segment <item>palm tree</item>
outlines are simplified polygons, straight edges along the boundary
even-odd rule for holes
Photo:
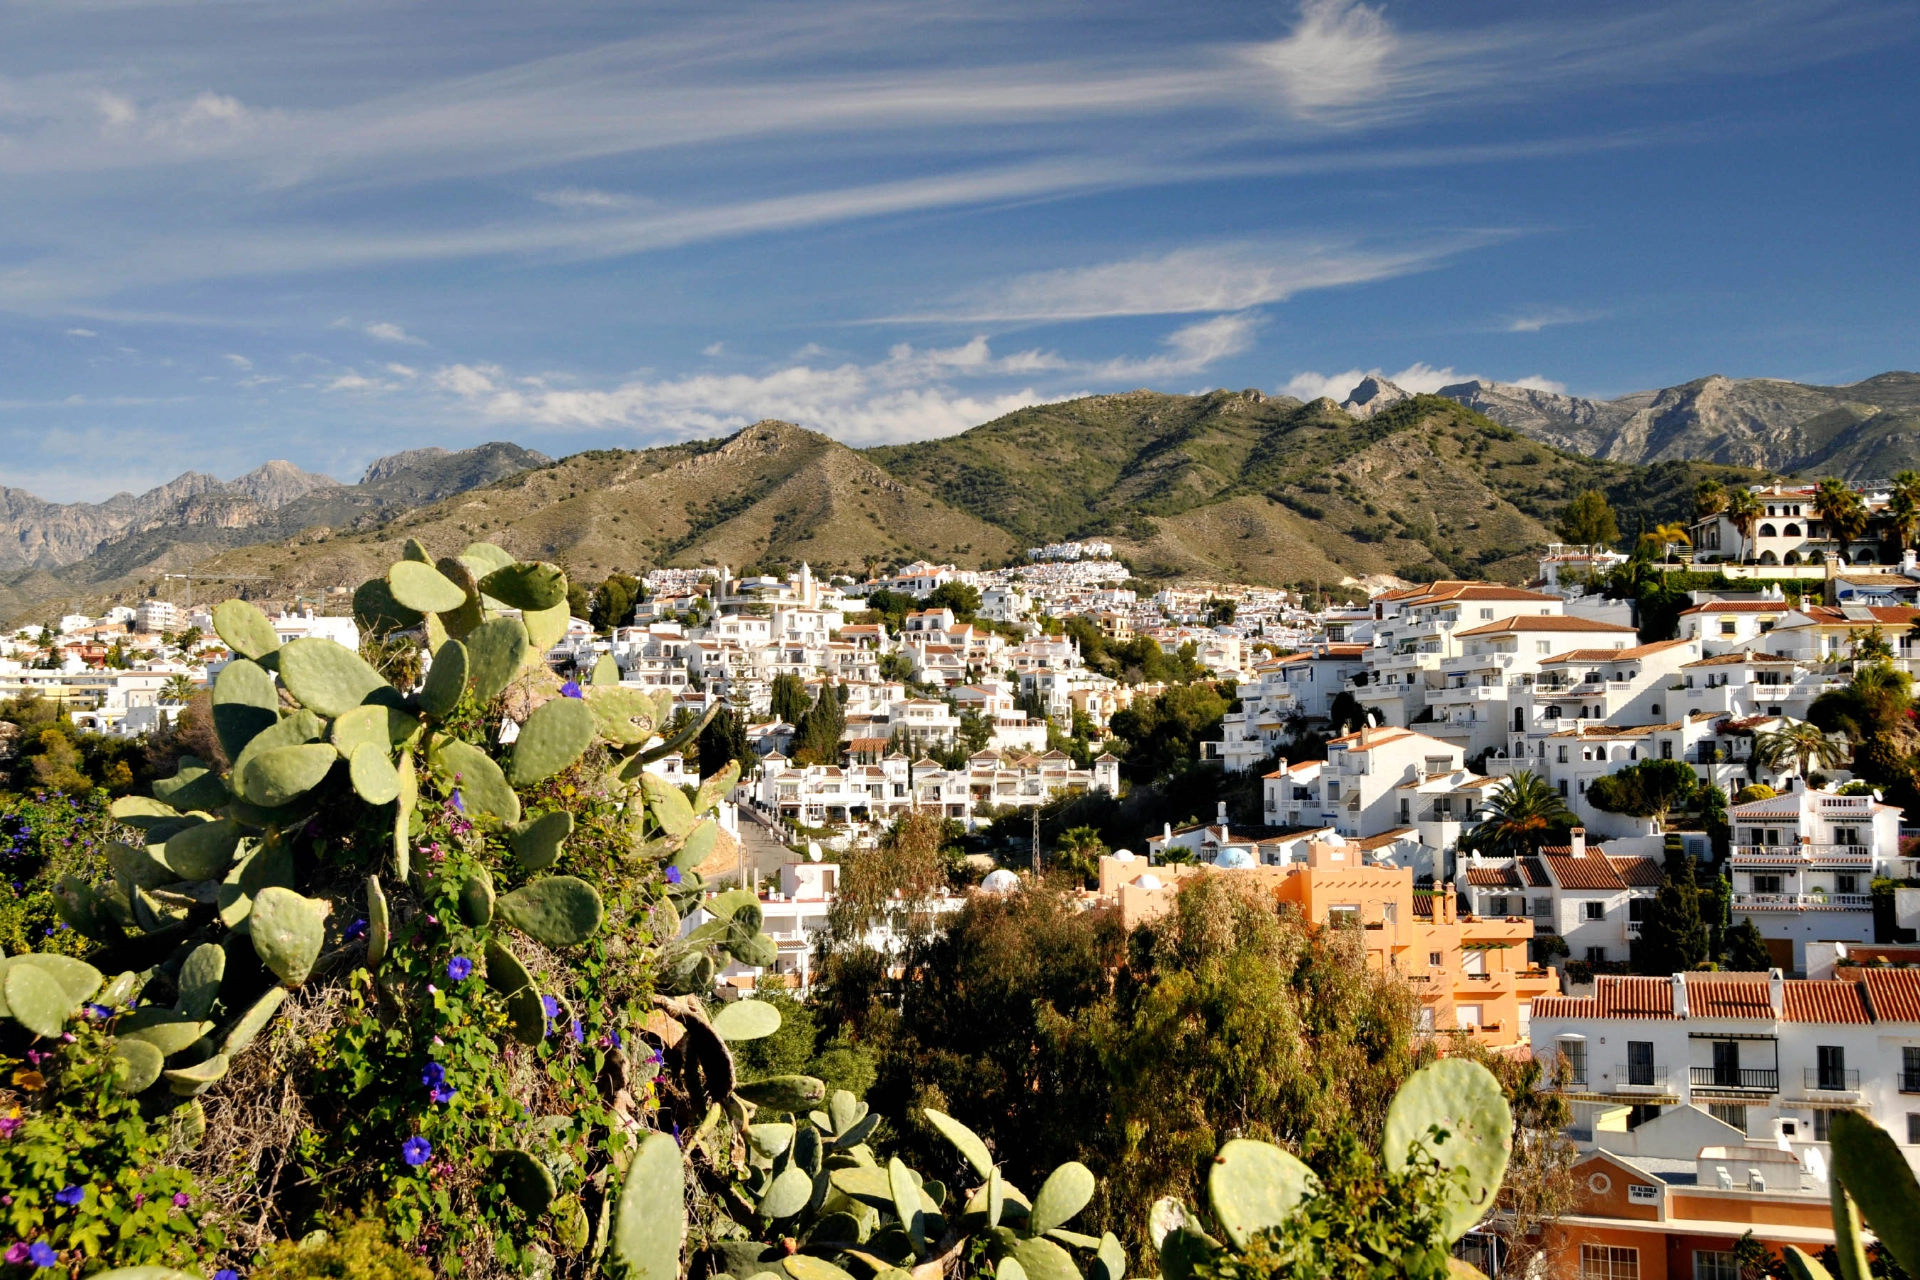
[[[1740,559],[1744,562],[1750,553],[1750,542],[1756,522],[1764,509],[1758,497],[1749,489],[1737,488],[1728,495],[1725,513],[1728,520],[1740,535],[1742,542]]]
[[[163,687],[161,695],[164,701],[176,704],[184,704],[190,701],[198,688],[189,676],[182,674],[175,674],[169,678]]]
[[[1800,777],[1806,777],[1810,763],[1816,762],[1824,768],[1836,768],[1847,760],[1849,754],[1844,746],[1811,722],[1802,721],[1787,724],[1778,730],[1761,732],[1754,736],[1753,762],[1776,772],[1783,771],[1788,762],[1795,764]]]
[[[1844,481],[1836,477],[1828,477],[1819,483],[1811,505],[1827,526],[1829,536],[1839,544],[1843,562],[1852,543],[1864,533],[1867,525],[1867,512],[1857,493]]]
[[[1070,828],[1062,832],[1053,864],[1059,869],[1066,871],[1083,883],[1097,876],[1100,857],[1107,852],[1107,847],[1095,827],[1082,825]]]
[[[1909,469],[1900,471],[1894,476],[1886,512],[1887,526],[1903,551],[1912,546],[1916,530],[1920,530],[1920,472]]]
[[[1559,835],[1578,822],[1556,790],[1546,779],[1527,770],[1508,775],[1507,784],[1487,804],[1481,822],[1459,842],[1464,849],[1495,857],[1529,856],[1551,837]]]
[[[1688,526],[1676,521],[1657,526],[1641,535],[1639,545],[1649,558],[1668,559],[1668,547],[1680,545],[1692,547]]]
[[[1694,496],[1694,507],[1696,519],[1703,519],[1721,513],[1726,509],[1728,498],[1726,487],[1718,480],[1708,479],[1702,481],[1696,486]]]

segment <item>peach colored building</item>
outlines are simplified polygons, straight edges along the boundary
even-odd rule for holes
[[[1358,843],[1311,841],[1304,861],[1272,866],[1232,868],[1180,865],[1151,866],[1137,859],[1102,858],[1097,902],[1116,910],[1126,928],[1151,921],[1169,910],[1180,881],[1195,875],[1222,875],[1297,911],[1310,923],[1360,928],[1370,967],[1406,978],[1422,998],[1422,1027],[1439,1031],[1466,1030],[1491,1048],[1526,1045],[1532,1000],[1559,991],[1551,972],[1531,967],[1526,957],[1533,925],[1520,918],[1484,919],[1458,913],[1452,884],[1437,891],[1415,891],[1412,870],[1367,864]]]

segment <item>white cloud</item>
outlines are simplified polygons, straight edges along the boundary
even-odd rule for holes
[[[717,341],[701,349],[701,354],[708,357],[717,357],[723,354],[725,349],[725,343],[722,341]]]
[[[536,192],[534,198],[539,202],[563,209],[627,209],[647,202],[637,197],[604,191],[596,188],[570,186]]]
[[[417,377],[417,369],[398,363],[389,362],[384,366],[389,372],[404,378],[411,379]]]
[[[1253,61],[1273,71],[1283,96],[1296,111],[1309,116],[1329,107],[1343,107],[1379,94],[1385,81],[1385,73],[1400,43],[1379,10],[1348,0],[1303,0],[1296,25],[1287,37],[1258,46],[1252,53]]]
[[[1308,401],[1323,396],[1344,403],[1359,382],[1368,377],[1380,378],[1413,393],[1435,393],[1447,386],[1470,381],[1501,381],[1508,385],[1565,395],[1565,384],[1536,375],[1510,380],[1488,379],[1476,374],[1458,372],[1450,366],[1437,368],[1424,362],[1417,362],[1397,372],[1389,373],[1378,367],[1366,370],[1356,368],[1331,375],[1309,372],[1296,373],[1280,391],[1284,394]]]
[[[1053,270],[1020,276],[964,295],[940,313],[899,318],[955,320],[1065,320],[1115,316],[1237,311],[1284,300],[1298,292],[1390,278],[1432,268],[1448,256],[1487,238],[1462,236],[1451,241],[1396,249],[1367,249],[1351,243],[1241,242],[1192,247],[1101,265]]]
[[[1607,313],[1599,311],[1584,311],[1561,308],[1549,308],[1509,318],[1503,327],[1506,332],[1521,333],[1530,333],[1557,326],[1582,323],[1603,318]]]
[[[253,361],[243,355],[228,353],[221,357],[239,369],[244,371],[253,369]]]
[[[1251,349],[1260,318],[1251,314],[1231,314],[1193,323],[1174,331],[1163,340],[1166,351],[1160,355],[1140,360],[1117,359],[1095,367],[1091,372],[1099,376],[1116,379],[1154,379],[1200,372],[1217,361]]]
[[[401,326],[388,322],[376,322],[363,325],[363,332],[377,340],[403,344],[425,345],[424,340],[407,333]]]
[[[86,338],[93,338],[98,336],[96,332],[85,328],[70,328],[65,331],[68,336],[72,336]]]
[[[325,388],[330,391],[357,390],[368,390],[380,388],[381,384],[374,380],[365,377],[355,372],[349,372],[335,377]]]

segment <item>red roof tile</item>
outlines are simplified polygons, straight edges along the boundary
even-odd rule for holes
[[[1635,627],[1605,623],[1595,619],[1575,616],[1549,615],[1518,615],[1501,621],[1485,623],[1470,629],[1456,632],[1456,638],[1478,637],[1518,632],[1606,633],[1625,635],[1635,633]]]
[[[1770,1000],[1769,980],[1766,975],[1697,973],[1686,973],[1685,978],[1689,1018],[1712,1017],[1773,1019],[1773,1012]]]
[[[1596,992],[1597,1016],[1614,1017],[1673,1018],[1671,979],[1655,977],[1636,977],[1604,975],[1596,978]]]
[[[1920,1022],[1920,970],[1867,968],[1861,972],[1867,998],[1876,1021]]]
[[[1650,857],[1640,856],[1608,857],[1614,869],[1628,887],[1659,887],[1663,882],[1664,877],[1661,863]]]
[[[1573,1018],[1598,1016],[1598,1005],[1595,997],[1542,996],[1534,998],[1531,1004],[1531,1017],[1537,1019],[1541,1018],[1564,1017]]]
[[[1623,889],[1627,886],[1608,858],[1595,854],[1576,857],[1569,855],[1548,855],[1542,859],[1551,871],[1554,880],[1562,889],[1581,890]]]
[[[1537,858],[1520,858],[1519,863],[1522,875],[1528,887],[1539,888],[1551,887],[1552,883],[1541,860]]]
[[[1522,887],[1517,871],[1512,864],[1498,867],[1469,867],[1467,877],[1469,885],[1483,887]]]
[[[1784,1020],[1794,1022],[1868,1024],[1871,1020],[1860,989],[1856,983],[1841,981],[1790,980],[1785,983],[1784,1004]]]

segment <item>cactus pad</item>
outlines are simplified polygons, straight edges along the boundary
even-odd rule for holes
[[[283,805],[303,795],[323,781],[339,757],[334,748],[321,742],[275,748],[252,758],[240,780],[240,792],[252,803],[268,808]]]
[[[571,813],[565,810],[557,810],[521,822],[509,830],[508,842],[522,871],[532,872],[546,869],[558,859],[563,842],[572,833],[574,821]]]
[[[1037,1235],[1062,1226],[1080,1212],[1091,1199],[1095,1189],[1094,1177],[1087,1167],[1078,1162],[1067,1162],[1055,1168],[1033,1200],[1029,1222],[1029,1230]]]
[[[692,804],[696,813],[704,813],[726,797],[737,785],[740,774],[740,766],[738,760],[730,760],[723,768],[703,780],[700,784]]]
[[[118,880],[129,888],[149,889],[178,881],[178,875],[148,849],[115,842],[107,845],[105,851],[109,866]]]
[[[924,1109],[922,1114],[959,1152],[979,1176],[986,1177],[992,1173],[994,1163],[984,1141],[968,1127],[943,1113],[930,1109]],[[842,1124],[840,1115],[833,1116],[835,1132],[841,1132],[850,1127],[856,1117],[849,1117],[847,1124]],[[834,1099],[838,1102],[838,1091]]]
[[[230,819],[220,819],[190,827],[170,837],[164,845],[164,860],[179,880],[219,880],[229,872],[240,838],[239,826]]]
[[[680,1255],[686,1230],[684,1171],[679,1146],[671,1135],[654,1131],[643,1137],[624,1177],[615,1211],[611,1247],[614,1259],[624,1267],[629,1280],[676,1280],[680,1272]]]
[[[754,968],[771,968],[777,963],[778,953],[777,942],[765,933],[746,935],[735,933],[729,935],[723,944],[731,956],[741,964]]]
[[[468,678],[476,703],[488,704],[500,695],[523,664],[529,650],[528,632],[519,619],[495,618],[479,624],[463,639],[468,652]]]
[[[176,984],[179,992],[175,1010],[190,1018],[203,1020],[210,1012],[219,994],[226,968],[226,950],[216,943],[206,943],[194,948],[184,961]]]
[[[211,719],[222,747],[230,760],[236,758],[253,737],[279,720],[278,692],[270,674],[255,662],[237,658],[224,666],[214,680],[211,695]]]
[[[765,1109],[800,1114],[822,1100],[826,1094],[826,1086],[818,1079],[802,1075],[783,1075],[749,1083],[735,1085],[735,1093],[743,1099]]]
[[[649,811],[667,836],[677,839],[685,837],[693,829],[696,819],[692,805],[678,788],[666,779],[651,773],[643,773],[640,780]]]
[[[247,659],[257,660],[281,647],[280,639],[268,618],[256,606],[239,599],[229,599],[214,607],[212,617],[215,631],[233,652]]]
[[[481,592],[512,608],[524,611],[540,611],[566,603],[568,586],[566,574],[558,566],[542,562],[517,562],[493,570],[481,578],[478,585]]]
[[[387,681],[353,650],[329,638],[308,637],[291,640],[279,652],[280,680],[302,705],[324,717],[337,717],[358,707],[377,690],[388,688]]]
[[[814,1183],[812,1176],[797,1166],[790,1165],[771,1180],[759,1203],[759,1210],[762,1215],[777,1220],[793,1217],[807,1208],[813,1197]]]
[[[92,965],[76,958],[58,954],[30,952],[13,958],[11,962],[35,967],[53,977],[76,1006],[94,995],[102,986],[104,978],[100,971]]]
[[[431,757],[432,771],[442,790],[449,793],[458,788],[469,816],[488,815],[510,826],[520,819],[520,802],[497,763],[484,751],[458,739],[440,738],[434,744]]]
[[[478,868],[461,885],[459,896],[460,913],[466,923],[475,928],[484,928],[491,923],[494,913],[496,897],[490,874],[483,868]]]
[[[1304,1163],[1275,1145],[1250,1139],[1234,1139],[1225,1144],[1216,1156],[1209,1173],[1207,1188],[1210,1206],[1233,1246],[1245,1250],[1257,1231],[1280,1225],[1315,1188],[1314,1176]]]
[[[36,1036],[43,1038],[57,1038],[63,1031],[67,1020],[80,1003],[79,999],[72,999],[57,978],[45,970],[31,964],[15,963],[7,966],[0,984],[9,1015],[18,1023]]]
[[[643,690],[612,684],[594,683],[583,689],[583,699],[595,716],[597,733],[602,740],[615,745],[639,745],[653,736],[656,719],[656,711],[653,701]]]
[[[174,778],[156,779],[153,785],[154,797],[181,811],[216,808],[229,799],[229,790],[216,771],[195,756],[187,755],[180,758]]]
[[[514,744],[507,777],[514,787],[530,786],[567,768],[578,760],[593,740],[596,728],[594,715],[581,699],[559,697],[544,703],[527,717]]]
[[[1030,1280],[1078,1280],[1079,1273],[1068,1253],[1053,1241],[1038,1237],[1019,1240],[1012,1256]]]
[[[353,594],[353,608],[354,618],[362,630],[376,636],[384,636],[396,630],[409,629],[420,625],[423,615],[398,603],[384,578],[375,578],[362,583]]]
[[[356,747],[349,761],[349,777],[355,793],[370,805],[384,805],[397,799],[400,789],[400,777],[385,748],[364,741]]]
[[[500,897],[497,904],[499,915],[504,922],[549,946],[568,946],[583,943],[597,931],[603,918],[604,908],[599,892],[586,882],[572,876],[553,876],[534,881]]]
[[[250,934],[256,951],[264,964],[287,987],[299,987],[310,974],[324,942],[324,923],[328,912],[327,903],[304,897],[286,888],[269,886],[256,896],[250,918]]]
[[[404,607],[420,613],[448,613],[459,609],[468,602],[468,593],[434,566],[411,560],[403,560],[391,566],[385,578],[395,601]]]
[[[532,985],[531,975],[520,960],[497,939],[488,943],[484,953],[487,984],[504,996]]]
[[[595,686],[615,686],[620,683],[621,673],[617,661],[609,654],[603,654],[595,661],[589,676],[589,684]]]
[[[148,1007],[122,1018],[116,1029],[117,1040],[138,1040],[151,1044],[166,1058],[185,1051],[213,1029],[213,1023],[192,1018],[173,1010]],[[149,1013],[166,1016],[164,1021],[160,1017],[144,1018]]]
[[[421,709],[435,718],[444,718],[452,712],[465,692],[469,676],[469,653],[462,641],[449,639],[435,651],[419,697]]]
[[[370,969],[377,968],[384,958],[390,943],[390,923],[388,903],[377,876],[370,876],[366,880],[367,914],[368,925],[366,965]]]
[[[1389,1109],[1382,1140],[1382,1153],[1387,1169],[1398,1172],[1407,1166],[1414,1143],[1431,1153],[1443,1169],[1465,1169],[1467,1177],[1464,1189],[1457,1188],[1447,1211],[1447,1240],[1458,1240],[1492,1208],[1508,1163],[1513,1123],[1511,1112],[1497,1081],[1485,1067],[1462,1058],[1443,1059],[1418,1071],[1403,1085]],[[1436,1126],[1446,1134],[1443,1141],[1430,1132]]]
[[[376,746],[384,755],[391,753],[394,748],[410,744],[418,738],[423,728],[419,719],[403,709],[373,703],[357,706],[333,721],[330,738],[342,757],[351,761],[354,750],[363,744]]]
[[[116,1038],[110,1050],[110,1055],[114,1060],[114,1070],[117,1077],[115,1088],[122,1094],[130,1095],[142,1092],[157,1082],[164,1067],[164,1059],[161,1051],[152,1044],[142,1041]]]
[[[176,1096],[193,1097],[205,1092],[226,1075],[230,1064],[226,1054],[216,1054],[202,1062],[162,1072],[162,1077]]]
[[[1831,1117],[1830,1140],[1833,1170],[1883,1246],[1909,1275],[1920,1273],[1920,1188],[1901,1150],[1891,1135],[1862,1113],[1838,1110]]]
[[[537,1217],[545,1212],[557,1193],[557,1186],[551,1170],[531,1153],[517,1148],[495,1152],[493,1163],[494,1176],[510,1200],[531,1217]]]
[[[262,729],[233,760],[232,775],[237,788],[251,762],[266,751],[283,747],[303,745],[321,740],[326,733],[326,724],[311,710],[301,709]]]
[[[459,558],[479,567],[476,571],[484,574],[516,563],[515,558],[507,551],[495,544],[487,542],[471,543],[459,553]]]
[[[283,986],[270,989],[245,1011],[228,1032],[221,1046],[220,1053],[229,1058],[236,1057],[251,1045],[270,1022],[273,1016],[288,997],[288,992]]]
[[[520,619],[529,638],[529,651],[525,661],[529,663],[537,662],[556,644],[565,637],[571,618],[569,604],[564,599],[559,603],[544,610],[524,610]]]
[[[698,823],[689,833],[671,859],[671,865],[683,872],[692,870],[703,864],[712,853],[718,842],[719,825],[714,819],[705,819]]]
[[[714,1031],[727,1041],[744,1041],[763,1038],[775,1033],[781,1025],[781,1015],[777,1006],[758,1000],[739,1000],[724,1006],[711,1019]]]

